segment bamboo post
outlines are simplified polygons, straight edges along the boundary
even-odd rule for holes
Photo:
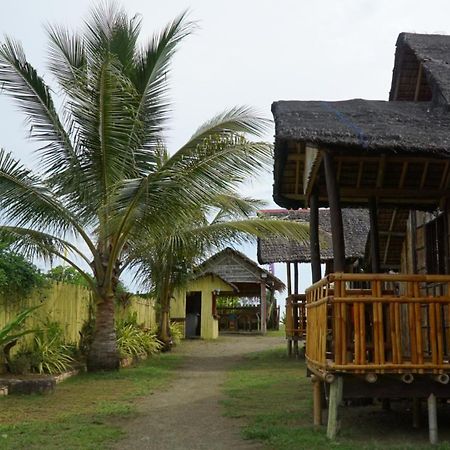
[[[317,190],[313,190],[310,197],[310,248],[311,260],[312,280],[313,284],[321,279],[321,262],[320,253],[319,230],[319,202]]]
[[[436,395],[430,394],[427,401],[428,407],[428,415],[429,435],[430,443],[434,445],[437,444],[438,440],[437,414]]]
[[[345,272],[345,251],[344,236],[342,218],[342,213],[340,203],[339,187],[337,182],[334,163],[331,155],[328,151],[324,151],[323,157],[328,198],[330,209],[330,218],[332,234],[332,245],[333,249],[334,271],[337,272]]]
[[[322,389],[321,384],[321,380],[317,376],[313,375],[311,379],[313,383],[313,420],[314,426],[318,426],[322,425],[322,400],[321,391]]]
[[[288,261],[286,264],[287,280],[287,285],[288,295],[289,297],[292,293],[291,273],[291,265]]]
[[[372,273],[380,273],[380,262],[379,241],[379,237],[377,212],[377,206],[375,198],[370,198],[369,201],[370,227],[370,237],[371,257]]]
[[[266,334],[267,330],[267,317],[266,310],[267,306],[266,291],[266,284],[265,279],[263,279],[260,284],[260,302],[261,324],[261,332],[262,334]]]
[[[330,440],[334,440],[337,434],[339,429],[338,412],[339,405],[342,399],[343,389],[343,378],[338,375],[330,385],[328,412],[327,436]]]

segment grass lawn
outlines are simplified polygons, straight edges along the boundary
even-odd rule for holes
[[[412,428],[411,412],[405,404],[393,403],[391,411],[384,411],[379,404],[362,407],[349,406],[340,408],[342,420],[342,430],[336,442],[327,441],[325,425],[317,429],[312,424],[312,389],[310,380],[305,376],[305,363],[297,360],[287,358],[285,347],[280,349],[251,355],[230,373],[224,388],[228,399],[224,402],[225,414],[232,417],[241,418],[244,424],[242,432],[245,438],[263,441],[271,449],[287,450],[302,449],[323,449],[336,448],[349,450],[358,449],[424,449],[429,448],[450,449],[450,405],[446,405],[438,410],[440,445],[431,447],[428,443],[426,408],[423,408],[422,427],[418,431]]]
[[[123,432],[118,424],[123,417],[134,413],[133,399],[157,389],[162,389],[167,385],[180,361],[180,356],[169,354],[162,354],[142,362],[138,366],[113,373],[95,374],[84,374],[70,379],[58,385],[54,393],[49,395],[17,396],[0,397],[0,449],[84,449],[105,449],[110,447],[111,442],[122,436]]]

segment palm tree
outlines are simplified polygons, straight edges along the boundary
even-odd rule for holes
[[[150,291],[160,309],[158,333],[158,339],[162,341],[166,350],[170,349],[171,338],[170,333],[170,303],[175,290],[185,287],[194,274],[196,265],[213,252],[230,245],[238,244],[256,237],[268,237],[274,234],[294,236],[300,241],[309,238],[309,229],[307,225],[285,221],[255,218],[255,213],[264,205],[260,201],[242,197],[237,193],[225,195],[219,195],[208,205],[201,205],[191,210],[192,220],[168,224],[163,233],[154,233],[143,236],[141,240],[134,242],[135,247],[130,250],[129,257],[138,279],[146,287],[150,287]]]
[[[249,141],[246,135],[261,136],[269,124],[247,108],[235,108],[217,116],[205,124],[175,153],[161,164],[160,152],[170,108],[167,96],[170,63],[178,46],[196,27],[183,13],[143,46],[139,46],[140,20],[136,17],[130,18],[116,5],[104,5],[93,9],[80,34],[58,26],[47,28],[50,45],[48,69],[58,85],[60,111],[55,107],[53,91],[27,60],[21,45],[9,37],[0,45],[0,80],[2,91],[12,96],[26,116],[30,137],[39,144],[36,150],[40,158],[39,170],[31,171],[4,151],[0,151],[0,208],[2,219],[0,238],[14,241],[15,249],[29,255],[46,258],[59,257],[77,270],[85,279],[96,297],[96,323],[93,343],[86,361],[90,370],[118,369],[119,363],[114,326],[114,296],[120,274],[131,261],[127,259],[129,251],[142,236],[148,234],[163,235],[167,224],[189,221],[198,205],[208,205],[218,196],[232,193],[234,187],[248,176],[267,166],[271,158],[271,150],[267,144]]]

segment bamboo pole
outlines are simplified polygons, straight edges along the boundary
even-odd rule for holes
[[[428,414],[429,436],[430,444],[434,445],[438,443],[438,437],[437,414],[437,410],[436,397],[434,394],[430,394],[427,401],[428,409]]]
[[[322,392],[321,383],[321,379],[314,375],[311,378],[313,385],[313,420],[314,426],[318,426],[322,425],[322,399],[321,390]]]
[[[313,284],[321,279],[321,261],[320,252],[319,229],[319,200],[317,190],[314,189],[311,194],[310,199],[310,246],[311,262],[312,278]]]
[[[330,385],[328,412],[327,436],[330,440],[334,440],[338,432],[339,428],[338,411],[339,405],[342,399],[343,389],[343,379],[341,376],[337,376],[333,382]]]

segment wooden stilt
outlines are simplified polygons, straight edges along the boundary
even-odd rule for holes
[[[314,190],[311,195],[310,200],[310,246],[311,260],[312,280],[313,284],[321,279],[321,264],[320,253],[319,230],[319,203],[318,194],[316,190]]]
[[[292,343],[292,339],[288,339],[287,342],[287,346],[288,356],[291,357],[292,357],[292,352],[293,348]]]
[[[377,206],[375,198],[370,198],[369,201],[370,227],[370,237],[371,253],[371,257],[372,273],[380,273],[380,262],[379,239],[378,223],[377,212]]]
[[[343,387],[343,378],[340,376],[336,376],[335,380],[330,384],[330,388],[328,408],[328,413],[327,436],[329,439],[334,440],[337,434],[339,429],[338,412],[339,405],[342,399]]]
[[[437,444],[438,440],[437,414],[437,410],[436,397],[434,394],[430,394],[427,401],[428,405],[428,415],[429,435],[429,439],[431,444]]]
[[[313,383],[313,422],[316,427],[322,425],[322,397],[321,393],[322,387],[322,381],[317,377],[313,375],[311,378]]]
[[[299,292],[299,266],[298,268],[299,263],[295,261],[294,266],[294,294],[298,294]]]
[[[266,334],[267,330],[267,309],[266,288],[266,284],[264,280],[260,283],[261,288],[260,289],[260,304],[261,324],[261,328],[260,330],[262,334]]]
[[[334,271],[337,272],[345,272],[345,249],[343,228],[342,217],[342,213],[340,203],[339,187],[337,183],[335,169],[333,159],[331,155],[328,151],[325,151],[323,157],[328,198],[330,209],[330,218],[332,233],[332,245],[333,249]]]
[[[293,352],[295,357],[298,357],[299,353],[299,349],[298,340],[294,340],[293,346],[294,344],[294,348]]]
[[[418,398],[413,398],[413,405],[412,409],[413,417],[413,428],[417,429],[420,428],[420,418],[421,406],[420,399]]]
[[[287,264],[286,262],[287,280],[287,285],[288,295],[289,297],[292,293],[291,278],[291,264],[288,262]]]

